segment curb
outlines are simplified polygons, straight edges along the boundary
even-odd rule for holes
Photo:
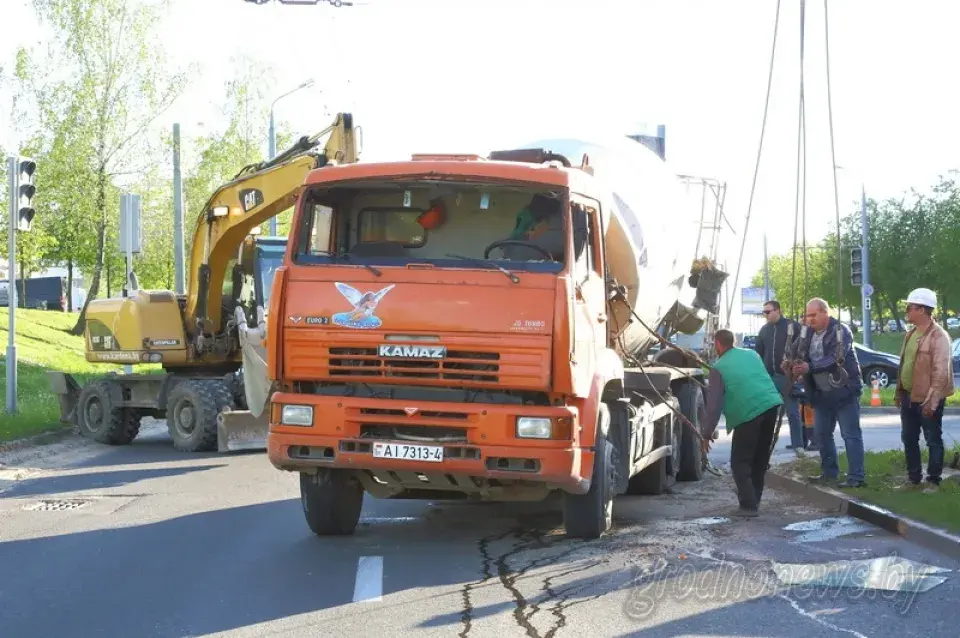
[[[917,521],[900,516],[877,506],[855,499],[835,490],[816,487],[796,479],[779,474],[771,470],[766,473],[766,482],[772,489],[779,489],[802,497],[819,507],[857,518],[928,549],[939,552],[955,560],[960,560],[960,537]]]
[[[861,413],[885,414],[894,415],[900,415],[900,410],[896,406],[883,406],[879,407],[861,406]],[[945,416],[948,415],[960,415],[960,408],[956,407],[945,407],[943,412]]]
[[[28,437],[11,441],[4,443],[0,443],[0,454],[3,454],[34,446],[47,445],[59,442],[73,435],[75,430],[69,426],[64,426],[61,428],[55,429]]]

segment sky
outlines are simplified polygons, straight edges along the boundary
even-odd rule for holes
[[[666,125],[667,160],[677,173],[715,178],[727,183],[725,213],[738,234],[723,233],[720,258],[735,271],[757,158],[777,3],[773,0],[618,0],[364,0],[351,7],[258,5],[242,0],[171,0],[172,11],[161,28],[174,64],[200,64],[200,78],[159,123],[166,128],[179,121],[184,136],[199,133],[198,123],[216,123],[218,90],[230,78],[230,57],[241,53],[273,66],[279,95],[312,77],[316,85],[279,100],[276,114],[303,134],[324,128],[335,111],[350,111],[363,130],[363,161],[406,156],[413,152],[487,152],[495,148],[590,123],[625,134]],[[896,197],[913,187],[923,191],[949,170],[960,167],[955,150],[960,147],[960,118],[955,117],[956,84],[949,79],[960,61],[960,42],[952,31],[960,21],[960,2],[929,0],[833,0],[829,2],[830,64],[834,140],[841,215],[856,208],[862,184],[872,198]],[[800,0],[782,1],[769,112],[739,285],[746,286],[762,266],[764,233],[771,254],[789,250],[793,237],[797,175],[798,102],[800,78]],[[824,2],[806,1],[804,49],[807,154],[806,237],[811,245],[834,227],[834,196],[826,80]],[[17,46],[33,44],[41,37],[27,0],[4,0],[4,17],[23,27],[0,43],[0,64],[8,68]],[[0,141],[16,140],[7,116],[0,120]],[[0,95],[0,105],[7,114],[9,96]]]

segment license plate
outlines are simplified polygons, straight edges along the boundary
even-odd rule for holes
[[[443,447],[386,443],[376,442],[373,446],[373,456],[376,458],[390,458],[404,460],[418,461],[441,462],[443,459]]]

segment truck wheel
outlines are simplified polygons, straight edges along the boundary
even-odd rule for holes
[[[168,428],[176,450],[188,452],[213,451],[217,450],[217,416],[223,405],[224,386],[218,382],[189,379],[178,382],[170,393],[167,402],[166,413]]]
[[[665,492],[669,486],[669,477],[667,471],[667,458],[662,458],[652,464],[646,467],[639,473],[631,478],[628,485],[627,494],[632,495],[659,495]]]
[[[77,404],[78,424],[81,435],[90,438],[99,443],[110,445],[125,445],[131,443],[138,435],[140,424],[140,414],[134,409],[115,407],[111,395],[111,384],[107,381],[97,381],[86,386],[81,393]]]
[[[682,434],[680,438],[680,449],[679,470],[677,474],[677,481],[700,481],[703,475],[704,463],[704,457],[699,439],[689,426],[681,422]],[[679,406],[680,411],[695,427],[699,432],[701,429],[701,417],[705,412],[705,402],[702,390],[698,384],[691,382],[682,385],[678,392]]]
[[[310,529],[315,535],[352,535],[358,523],[364,496],[363,486],[348,470],[321,468],[316,474],[300,473],[301,502],[305,518]]]
[[[563,515],[567,536],[589,539],[597,539],[611,527],[613,504],[617,479],[616,475],[617,453],[615,444],[609,439],[610,415],[607,405],[601,402],[599,410],[593,472],[589,491],[585,494],[564,494]]]
[[[671,470],[671,465],[675,460],[671,457],[663,457],[645,468],[639,473],[630,479],[628,486],[627,494],[634,495],[659,495],[665,492],[674,482],[675,477]],[[655,436],[655,447],[666,445],[670,436],[662,426],[658,426]],[[674,417],[671,421],[674,435],[678,435],[676,428],[678,422]],[[674,455],[678,454],[674,450]]]

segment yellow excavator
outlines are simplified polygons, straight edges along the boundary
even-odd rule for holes
[[[307,174],[316,168],[359,161],[361,136],[350,113],[339,113],[332,125],[312,136],[304,137],[274,159],[244,167],[230,182],[221,186],[209,199],[197,218],[187,271],[189,279],[187,294],[139,289],[135,277],[130,277],[128,296],[91,301],[88,306],[85,334],[85,356],[89,362],[112,364],[160,363],[160,374],[111,374],[89,380],[82,388],[71,375],[57,371],[48,372],[52,389],[59,395],[61,422],[73,424],[80,434],[103,444],[125,445],[137,438],[142,417],[166,418],[175,449],[192,452],[266,449],[267,419],[256,419],[263,413],[270,391],[265,362],[265,317],[273,271],[281,262],[286,238],[259,237],[260,224],[294,206]],[[231,410],[247,417],[225,420],[218,415]]]

